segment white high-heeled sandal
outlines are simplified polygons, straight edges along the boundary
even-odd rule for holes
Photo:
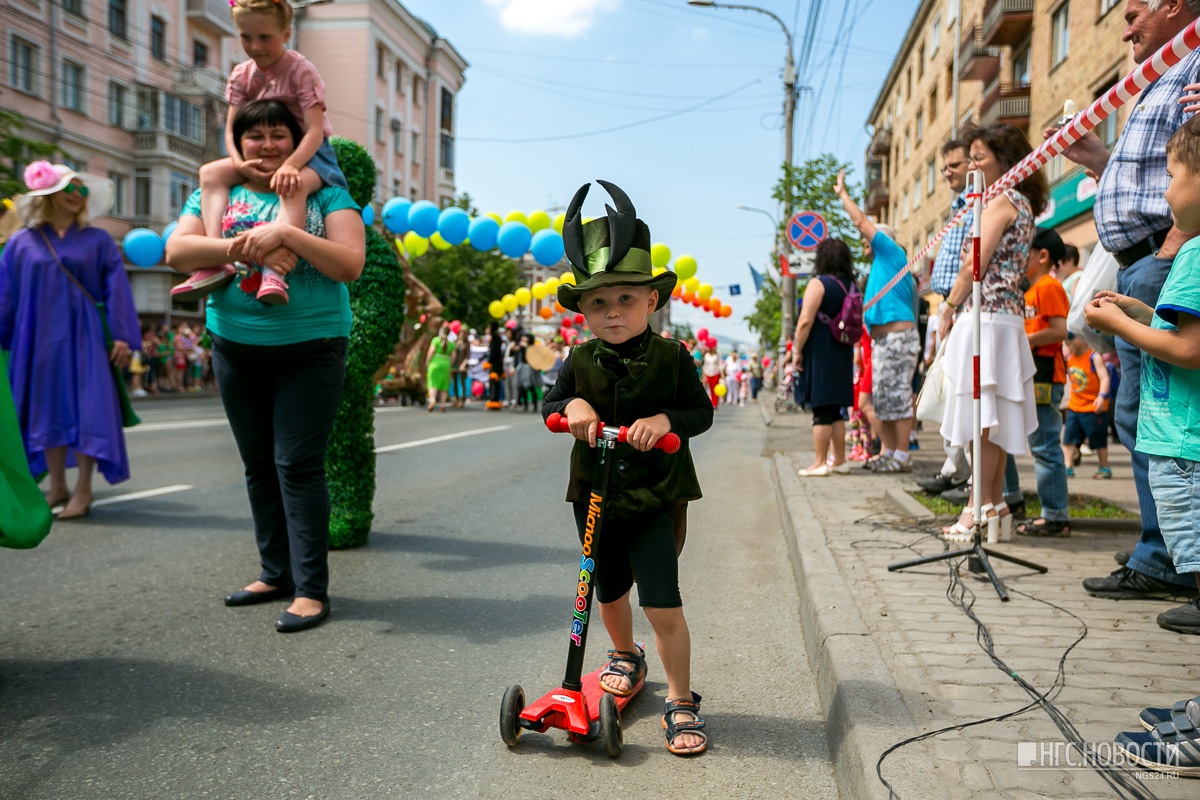
[[[973,541],[978,523],[974,518],[973,507],[966,507],[960,515],[960,520],[963,514],[970,514],[973,523],[968,527],[964,527],[961,521],[957,521],[951,526],[943,530],[943,537],[946,541],[960,543],[968,543]],[[987,521],[989,529],[998,524],[998,517],[989,517],[987,513],[995,509],[992,504],[986,504],[981,507],[981,512]]]
[[[995,505],[999,522],[998,526],[999,530],[995,539],[992,538],[991,527],[989,524],[988,543],[1003,543],[1012,541],[1013,523],[1013,516],[1006,502],[1002,502]],[[1003,511],[1009,513],[1000,513]]]

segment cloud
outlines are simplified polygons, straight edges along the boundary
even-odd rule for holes
[[[485,0],[489,5],[498,9],[501,23],[505,29],[520,33],[571,38],[583,33],[593,25],[600,9],[608,10],[614,5],[610,0]]]

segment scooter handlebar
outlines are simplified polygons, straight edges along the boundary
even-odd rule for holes
[[[681,446],[681,440],[677,433],[670,432],[665,435],[655,444],[654,449],[661,450],[665,453],[670,454],[677,452]],[[558,413],[552,413],[546,419],[546,426],[551,432],[570,433],[569,421],[566,417]],[[627,426],[621,426],[618,435],[618,442],[627,443]],[[600,423],[596,435],[601,435],[605,427],[604,423]]]

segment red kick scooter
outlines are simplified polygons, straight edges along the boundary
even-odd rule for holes
[[[509,686],[503,698],[500,714],[501,739],[510,747],[517,744],[523,729],[541,733],[552,727],[567,731],[573,742],[589,742],[601,738],[609,756],[618,757],[624,747],[619,713],[643,687],[644,679],[637,683],[628,696],[618,697],[603,690],[600,685],[600,669],[581,677],[593,596],[592,579],[595,569],[594,555],[600,538],[612,461],[611,452],[617,444],[626,442],[627,427],[617,429],[600,424],[595,448],[597,463],[590,499],[570,632],[570,642],[565,676],[560,688],[549,692],[526,708],[524,691],[518,683]],[[676,453],[681,445],[679,435],[668,432],[654,447],[668,453]],[[569,432],[568,419],[556,413],[546,418],[547,427],[553,432]]]

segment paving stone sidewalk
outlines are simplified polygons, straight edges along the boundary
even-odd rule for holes
[[[806,646],[818,678],[843,797],[889,797],[874,771],[882,751],[909,736],[1018,710],[1031,698],[989,659],[976,640],[976,625],[946,599],[950,570],[944,562],[889,574],[888,564],[942,551],[939,520],[913,518],[888,497],[914,476],[879,476],[858,469],[850,476],[804,480],[795,472],[812,462],[810,418],[803,413],[775,415],[764,405],[770,451],[801,596]],[[1132,525],[1095,529],[1083,523],[1070,539],[1019,540],[996,548],[1050,568],[1045,576],[1001,561],[992,562],[1012,594],[1011,602],[1002,604],[989,583],[962,569],[963,582],[975,595],[974,611],[990,629],[998,658],[1042,692],[1053,686],[1062,653],[1084,632],[1080,621],[1046,604],[1059,605],[1082,619],[1088,633],[1065,659],[1065,685],[1052,700],[1089,743],[1108,743],[1118,732],[1141,730],[1137,714],[1145,706],[1167,706],[1200,693],[1199,638],[1169,632],[1156,626],[1154,616],[1174,604],[1142,601],[1108,601],[1087,596],[1079,581],[1115,570],[1114,551],[1131,548],[1138,537]],[[1044,710],[1036,708],[1006,720],[960,729],[898,750],[886,759],[881,770],[902,798],[1107,798],[1120,796],[1092,769],[1018,768],[1018,743],[1034,742],[1045,754],[1066,740]],[[1114,447],[1114,481],[1072,480],[1071,493],[1092,494],[1137,508],[1126,452]],[[1200,798],[1200,780],[1140,773],[1147,797]],[[936,434],[923,434],[915,456],[917,474],[933,474],[943,459]],[[1022,459],[1023,486],[1033,489],[1031,464]]]

